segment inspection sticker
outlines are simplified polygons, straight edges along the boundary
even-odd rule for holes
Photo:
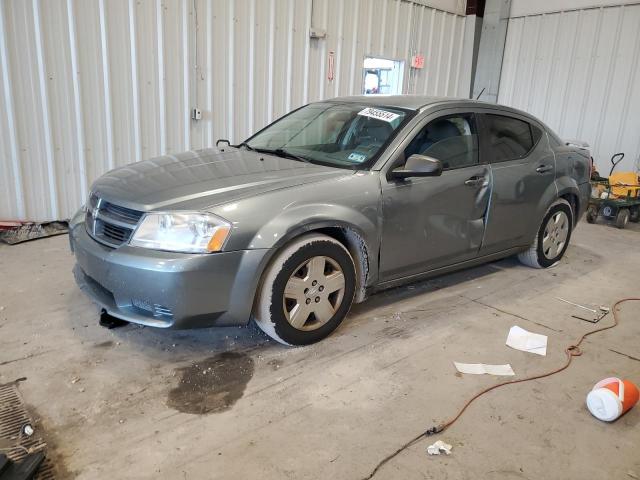
[[[357,162],[361,163],[365,161],[367,157],[366,155],[358,152],[352,152],[348,157],[349,160],[353,160]]]
[[[369,107],[364,109],[358,113],[358,115],[365,116],[381,120],[388,122],[391,122],[400,117],[400,115],[390,112],[374,108]]]

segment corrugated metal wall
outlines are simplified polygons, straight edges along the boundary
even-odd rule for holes
[[[520,108],[540,117],[563,138],[586,140],[590,145],[601,174],[609,174],[609,157],[619,151],[626,153],[624,163],[619,165],[620,171],[638,168],[640,150],[640,4],[623,6],[594,8],[512,18],[509,22],[500,86],[498,102]]]
[[[426,55],[426,69],[404,74],[406,92],[468,96],[468,75],[461,75],[465,26],[460,5],[452,13],[423,6],[422,1],[379,0],[0,0],[0,217],[39,220],[68,218],[86,197],[91,181],[111,168],[162,154],[210,146],[220,137],[238,141],[288,111],[309,101],[361,92],[363,57],[368,54],[409,61],[412,51]],[[335,80],[327,81],[328,52],[335,52]],[[327,30],[326,39],[309,39],[310,26]],[[195,107],[202,109],[202,121],[190,120],[190,110]]]

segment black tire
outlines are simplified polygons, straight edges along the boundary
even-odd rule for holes
[[[630,214],[629,210],[625,208],[626,209],[619,209],[619,210],[616,216],[615,222],[615,226],[620,229],[624,229],[629,221],[630,217]]]
[[[352,304],[356,288],[356,272],[354,262],[347,249],[338,241],[325,235],[317,234],[309,234],[296,239],[286,246],[278,253],[264,273],[254,310],[253,317],[258,327],[275,340],[283,344],[297,346],[315,343],[330,335],[340,324],[347,314]],[[343,274],[344,280],[344,288],[339,305],[335,304],[335,311],[328,321],[313,329],[304,330],[294,327],[287,318],[290,312],[286,313],[285,287],[303,264],[311,259],[326,257],[328,262],[335,262]],[[301,328],[313,328],[314,316],[310,316],[308,322]],[[316,293],[310,293],[314,297]]]
[[[638,223],[640,220],[640,207],[636,207],[630,211],[630,216],[629,221],[636,223]]]
[[[591,224],[596,223],[598,215],[598,211],[597,207],[593,206],[590,206],[587,211],[586,216],[586,221]]]
[[[533,268],[548,268],[557,264],[563,256],[569,244],[571,236],[574,217],[573,211],[569,203],[563,199],[557,199],[549,208],[542,221],[535,238],[528,250],[519,254],[518,257],[521,262],[526,265]],[[566,237],[561,245],[557,245],[559,249],[557,253],[549,256],[549,250],[543,247],[545,231],[551,219],[555,217],[558,213],[565,214],[567,223]]]

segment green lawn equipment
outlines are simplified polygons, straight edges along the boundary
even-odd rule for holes
[[[608,179],[597,175],[592,177],[592,193],[586,215],[587,222],[595,223],[599,215],[609,220],[614,220],[617,228],[625,228],[629,221],[636,222],[640,221],[640,180],[636,172],[622,172],[614,174],[614,170],[624,157],[624,153],[615,153],[611,159],[612,166]]]

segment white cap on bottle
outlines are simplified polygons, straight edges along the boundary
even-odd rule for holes
[[[620,416],[623,409],[622,403],[618,396],[613,391],[606,388],[596,388],[588,393],[586,401],[589,410],[597,419],[604,421],[612,421],[616,419]]]

